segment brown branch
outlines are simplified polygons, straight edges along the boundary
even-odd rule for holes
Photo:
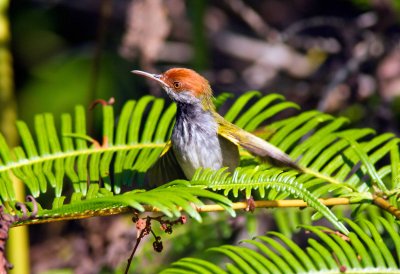
[[[141,234],[137,237],[135,245],[129,258],[128,259],[126,268],[124,273],[127,274],[128,272],[133,258],[140,243],[144,236],[145,232],[143,229],[140,233]]]
[[[113,105],[115,103],[115,99],[116,98],[112,97],[107,101],[106,101],[103,99],[97,99],[90,103],[89,108],[89,110],[93,110],[97,105],[107,106],[108,105]]]
[[[136,228],[138,229],[138,236],[137,236],[135,245],[129,258],[128,259],[127,266],[126,266],[124,274],[127,274],[128,272],[133,258],[142,239],[151,232],[151,219],[147,216],[146,221],[142,219],[138,219],[136,214],[135,213],[133,220],[136,224]]]
[[[14,223],[13,226],[27,225],[32,224],[38,224],[58,221],[71,220],[83,219],[92,217],[107,216],[131,212],[136,212],[135,210],[127,206],[115,207],[117,208],[104,209],[96,211],[86,212],[79,214],[75,214],[59,216],[49,216],[47,217],[41,216],[35,219],[22,222]],[[263,200],[259,201],[254,201],[255,208],[277,208],[300,207],[306,207],[309,205],[302,200],[298,199],[292,200],[279,200],[267,201]],[[318,199],[321,203],[327,206],[354,204],[347,198],[329,198],[327,199]],[[225,209],[219,205],[213,204],[209,205],[205,205],[195,208],[199,212],[206,212],[225,211]],[[248,206],[246,201],[242,202],[237,202],[232,204],[232,209],[237,210],[245,209]],[[146,205],[144,207],[145,211],[142,213],[151,212],[161,212],[158,208]]]
[[[302,200],[276,200],[270,201],[263,200],[259,201],[254,201],[255,208],[278,208],[299,207],[306,207],[309,205]],[[319,199],[323,204],[327,206],[340,205],[346,205],[350,204],[350,200],[347,198],[330,198],[328,199]],[[197,212],[203,212],[224,211],[225,209],[218,205],[206,205],[197,208]],[[242,202],[237,202],[232,204],[232,208],[235,210],[246,209],[248,205],[246,201]]]
[[[382,209],[388,212],[394,216],[398,219],[400,219],[400,210],[391,204],[385,199],[381,197],[374,195],[373,199],[373,203]]]
[[[60,216],[51,216],[47,217],[39,216],[38,217],[13,223],[13,226],[18,226],[22,225],[46,223],[50,222],[81,219],[100,216],[108,216],[136,211],[127,206],[115,207],[117,208],[104,209],[96,211],[86,212],[79,214],[75,214]],[[270,201],[266,200],[254,201],[255,208],[278,208],[301,207],[306,207],[309,205],[301,199],[294,199],[292,200],[274,200]],[[400,219],[400,210],[392,205],[382,197],[374,196],[373,199],[373,203],[394,216],[398,219]],[[327,206],[357,204],[363,202],[361,201],[354,202],[347,198],[328,198],[326,199],[318,199],[321,203]],[[199,212],[208,212],[225,211],[225,209],[219,205],[213,204],[209,205],[205,205],[195,208]],[[232,209],[237,210],[246,209],[248,205],[246,201],[238,202],[232,204]],[[152,206],[144,205],[145,212],[162,212],[157,208]],[[34,216],[36,216],[35,212]]]
[[[134,248],[129,258],[128,257],[128,262],[124,273],[127,274],[129,270],[132,260],[142,239],[151,233],[155,240],[153,243],[153,247],[154,251],[159,252],[163,251],[163,244],[161,240],[161,237],[156,235],[152,228],[152,221],[156,221],[160,223],[162,229],[165,233],[170,234],[172,233],[172,226],[179,224],[186,224],[186,217],[182,216],[177,219],[172,221],[167,219],[165,220],[165,216],[161,216],[155,217],[147,216],[144,218],[139,218],[138,214],[139,213],[135,212],[132,220],[136,225],[136,229],[138,230],[137,234],[138,234]]]

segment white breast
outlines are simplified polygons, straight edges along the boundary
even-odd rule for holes
[[[178,108],[176,123],[171,137],[173,150],[178,162],[187,178],[191,179],[198,168],[206,168],[217,169],[221,168],[223,164],[222,155],[217,132],[217,125],[214,119],[210,113],[201,109],[193,108],[183,110]]]

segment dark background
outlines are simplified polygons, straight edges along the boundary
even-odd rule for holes
[[[238,95],[250,90],[260,90],[263,94],[279,93],[296,102],[305,110],[315,109],[350,118],[352,127],[371,127],[380,132],[390,131],[399,134],[400,102],[400,2],[387,0],[322,1],[315,0],[261,1],[226,0],[220,1],[146,0],[90,0],[70,1],[66,0],[11,1],[8,14],[11,30],[10,46],[13,58],[15,94],[18,117],[32,125],[34,113],[52,112],[58,118],[61,113],[73,111],[75,104],[87,106],[96,99],[115,97],[116,114],[126,100],[138,98],[146,94],[164,96],[158,87],[130,73],[134,68],[158,73],[172,67],[188,67],[196,70],[209,79],[215,94],[230,92]],[[37,274],[47,269],[59,268],[80,273],[111,272],[127,258],[135,235],[132,225],[126,217],[106,218],[31,227],[32,268]],[[201,231],[209,231],[206,225],[196,225],[189,234],[183,227],[180,233],[188,236],[170,241],[176,246],[168,246],[175,252],[165,252],[160,257],[151,250],[151,244],[144,247],[141,253],[158,260],[160,265],[183,255],[191,255],[205,246],[192,246],[187,237],[205,237]],[[220,216],[221,221],[202,245],[217,244],[250,236],[243,229],[248,222],[224,223],[225,216]],[[140,273],[154,273],[157,264],[141,268]],[[98,125],[94,119],[91,131],[98,132]],[[141,265],[147,265],[142,256]]]

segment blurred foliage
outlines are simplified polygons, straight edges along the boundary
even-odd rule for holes
[[[87,53],[84,52],[72,54],[68,53],[51,59],[47,62],[41,64],[35,67],[31,72],[33,75],[21,91],[24,95],[19,102],[21,118],[29,121],[34,113],[48,112],[60,114],[64,112],[70,112],[75,104],[81,104],[87,106],[95,99],[87,97],[91,68],[91,56]],[[115,95],[112,92],[115,86],[116,77],[109,77],[113,75],[112,66],[113,62],[104,57],[104,62],[109,66],[105,66],[99,78],[99,89],[97,94],[99,98],[108,98]]]
[[[10,40],[9,22],[7,17],[8,1],[0,1],[0,131],[4,133],[5,137],[11,144],[15,145],[17,141],[16,131],[14,125],[16,117],[16,105],[14,93],[14,85],[12,63],[12,56],[9,48]]]
[[[190,1],[188,3],[189,14],[191,18],[192,22],[192,36],[194,52],[193,60],[192,65],[195,70],[204,71],[209,65],[209,59],[208,48],[204,26],[204,19],[207,3],[207,1],[203,0],[196,0]]]
[[[104,50],[101,59],[100,73],[97,80],[96,98],[89,98],[89,88],[92,74],[95,43],[89,40],[78,43],[74,42],[75,36],[79,37],[79,29],[75,29],[76,34],[72,34],[72,38],[61,32],[65,26],[60,26],[61,22],[56,9],[43,9],[39,6],[27,7],[22,4],[14,15],[12,27],[14,36],[13,43],[16,56],[17,76],[19,118],[32,123],[33,114],[47,112],[58,114],[71,111],[76,104],[88,105],[97,98],[105,98],[116,97],[116,105],[122,105],[127,99],[140,97],[144,92],[136,89],[135,80],[131,75],[132,65],[116,54],[115,48],[108,48]]]

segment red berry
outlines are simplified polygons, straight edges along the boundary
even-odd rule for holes
[[[136,224],[136,228],[139,230],[143,230],[146,226],[146,224],[145,220],[141,219],[137,220]]]
[[[182,224],[184,224],[188,221],[187,220],[186,216],[181,216],[181,220],[180,220]]]

